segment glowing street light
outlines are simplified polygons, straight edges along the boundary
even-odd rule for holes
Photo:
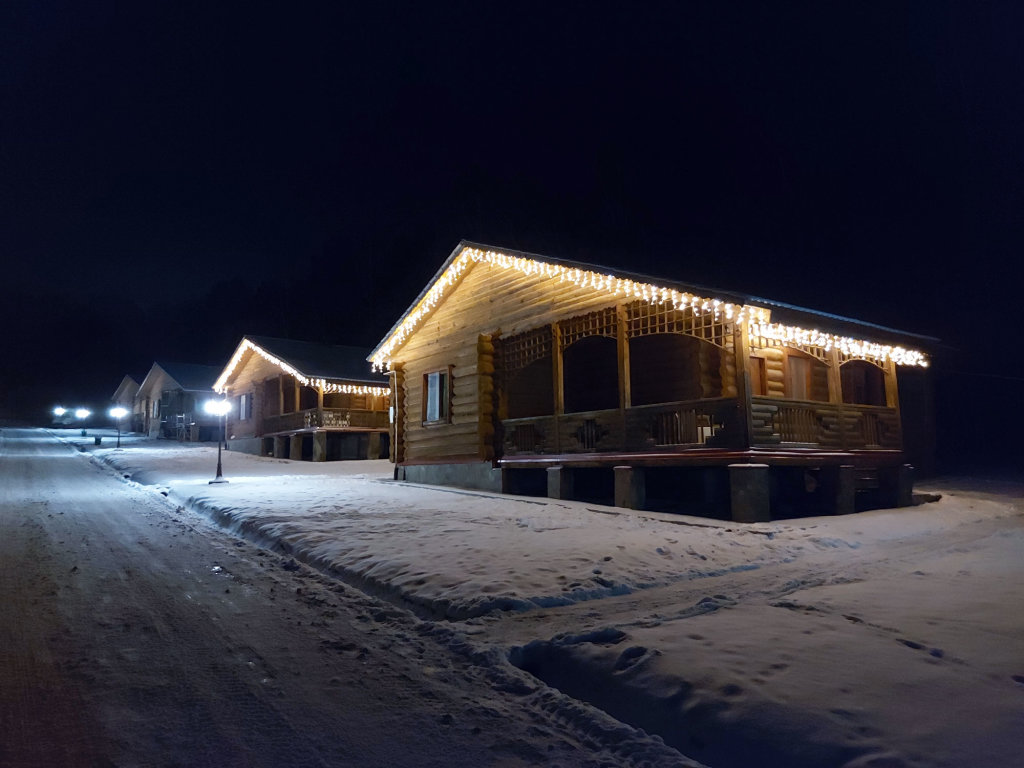
[[[218,455],[216,476],[214,480],[208,481],[212,484],[229,482],[223,478],[222,470],[221,451],[223,443],[226,439],[226,415],[231,409],[231,402],[225,399],[220,400],[209,400],[204,403],[204,409],[208,414],[220,416],[221,421],[222,433],[218,442]]]
[[[128,414],[128,410],[121,406],[115,406],[109,410],[109,415],[116,420],[117,426],[117,443],[116,447],[120,449],[120,442],[121,420]]]
[[[91,415],[91,411],[89,409],[82,407],[78,407],[74,412],[75,416],[81,423]],[[86,428],[81,428],[81,435],[84,437],[87,433]]]
[[[58,417],[62,417],[67,413],[67,409],[61,406],[54,407],[52,412],[54,416]]]

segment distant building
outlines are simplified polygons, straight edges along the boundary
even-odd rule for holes
[[[366,361],[367,349],[257,336],[245,336],[214,384],[216,391],[233,400],[227,423],[231,449],[267,456],[318,461],[348,459],[387,458],[389,454],[388,416],[389,394],[386,377],[374,373]]]
[[[910,503],[911,477],[904,458],[896,368],[927,366],[927,358],[914,348],[933,340],[854,320],[758,298],[593,266],[462,242],[367,359],[389,371],[395,414],[391,444],[398,477],[414,481],[597,500],[633,508],[685,509],[744,520]]]
[[[218,397],[211,387],[220,370],[213,366],[183,363],[166,363],[154,362],[135,395],[133,410],[133,422],[141,432],[149,436],[176,439],[183,441],[212,441],[218,439],[219,419],[206,413],[203,408],[204,401]]]
[[[135,399],[140,386],[136,379],[129,375],[125,375],[117,388],[111,398],[112,406],[117,406],[125,408],[129,414],[134,414],[134,409]],[[137,427],[134,415],[130,422],[125,422],[128,429],[135,432],[141,431],[141,421]]]

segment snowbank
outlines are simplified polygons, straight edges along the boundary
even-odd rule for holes
[[[486,626],[493,638],[516,639],[510,658],[520,667],[631,725],[659,734],[682,753],[719,768],[738,766],[1016,766],[1024,741],[1024,533],[1019,484],[962,491],[963,483],[939,487],[941,500],[912,508],[748,525],[537,498],[512,497],[394,482],[388,462],[303,463],[228,453],[223,456],[227,485],[211,485],[216,448],[137,440],[119,451],[85,446],[131,481],[151,486],[246,536],[433,618],[531,616],[547,607],[566,606],[527,628]]]

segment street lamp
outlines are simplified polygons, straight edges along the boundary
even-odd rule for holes
[[[75,410],[74,415],[79,421],[83,421],[91,415],[91,412],[88,408],[80,407]],[[86,435],[86,430],[84,427],[81,431],[81,435],[84,436]]]
[[[127,415],[128,411],[125,407],[117,406],[109,409],[109,415],[116,420],[117,426],[117,443],[116,447],[120,449],[120,442],[121,420]]]
[[[209,414],[219,416],[221,421],[222,433],[218,443],[218,455],[216,476],[214,480],[208,481],[212,484],[229,482],[223,478],[222,469],[221,451],[223,443],[226,439],[226,415],[231,408],[231,402],[225,399],[221,400],[209,400],[204,403],[204,410]]]
[[[61,406],[57,406],[52,411],[53,415],[59,418],[63,416],[67,413],[67,409]]]

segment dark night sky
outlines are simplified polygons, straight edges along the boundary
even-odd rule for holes
[[[1023,235],[1024,4],[1016,3],[550,3],[109,3],[6,3],[0,17],[0,220],[2,353],[0,413],[30,417],[56,400],[100,402],[111,395],[125,372],[142,377],[154,359],[222,364],[244,332],[373,346],[462,238],[743,291],[939,337],[962,353],[949,364],[983,374],[1024,375],[1000,346],[1015,339],[1009,310],[1017,304],[1016,263]]]

